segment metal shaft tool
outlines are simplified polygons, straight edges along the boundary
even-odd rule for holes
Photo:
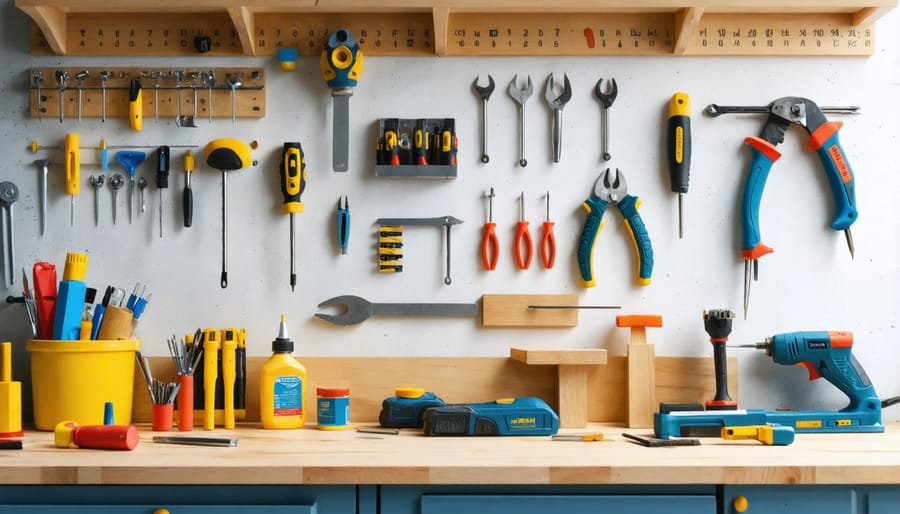
[[[112,203],[112,215],[113,223],[116,224],[117,218],[117,194],[119,190],[124,186],[125,180],[124,176],[119,173],[114,173],[110,178],[108,182],[110,187],[112,191],[113,198]]]
[[[711,117],[716,117],[723,114],[769,114],[771,110],[771,106],[726,106],[715,104],[709,104],[706,108],[704,112]],[[861,108],[858,106],[819,106],[819,111],[823,113],[834,114],[843,114],[848,115],[861,114]]]
[[[349,100],[361,74],[363,65],[363,54],[354,36],[348,29],[340,28],[331,34],[326,42],[321,59],[321,70],[326,83],[331,90],[331,95],[333,99],[333,125],[332,148],[333,170],[339,172],[348,171],[349,149]]]
[[[64,96],[65,90],[68,84],[68,72],[63,70],[56,70],[55,75],[55,79],[57,83],[59,111],[59,118],[61,124],[64,120]]]
[[[615,79],[608,80],[609,86],[609,91],[605,92],[602,87],[603,78],[600,78],[595,86],[594,93],[597,98],[601,103],[602,107],[601,112],[602,134],[601,144],[603,161],[608,161],[612,158],[609,149],[609,119],[608,110],[612,105],[617,96],[617,85]]]
[[[120,151],[116,153],[116,159],[123,167],[129,176],[129,223],[133,223],[134,211],[134,197],[136,181],[135,174],[139,166],[144,162],[146,155],[144,152],[136,151]]]
[[[144,213],[146,208],[145,197],[145,188],[149,187],[149,183],[144,176],[138,178],[137,186],[138,184],[139,192],[140,212]]]
[[[227,75],[227,82],[231,91],[231,105],[232,123],[235,124],[236,116],[236,90],[242,86],[242,73],[233,73]],[[195,94],[196,96],[196,89]]]
[[[157,150],[157,159],[156,182],[158,193],[159,225],[159,237],[163,238],[163,189],[168,189],[168,179],[170,167],[170,148],[167,146],[160,146]]]
[[[554,158],[554,162],[557,163],[561,161],[562,112],[565,105],[571,98],[572,91],[570,82],[566,74],[564,74],[564,87],[561,93],[557,96],[554,90],[554,81],[552,73],[548,78],[545,89],[545,99],[553,111],[554,116],[552,126],[552,142]]]
[[[671,191],[678,194],[678,216],[679,238],[684,238],[684,197],[688,190],[692,143],[690,98],[687,93],[677,92],[670,99],[666,149],[671,187]]]
[[[208,143],[204,149],[204,154],[207,164],[211,167],[221,171],[222,197],[222,263],[220,279],[221,288],[227,288],[228,283],[227,272],[227,175],[228,171],[236,171],[254,164],[251,156],[250,147],[244,142],[230,138],[219,138]]]
[[[2,211],[0,211],[0,233],[2,233],[4,272],[7,287],[13,286],[15,282],[14,243],[14,230],[13,206],[18,199],[19,193],[17,186],[13,183],[8,181],[0,183],[0,207],[2,207]]]
[[[43,79],[43,72],[40,70],[32,70],[31,77],[31,85],[36,91],[36,110],[38,114],[39,123],[42,123],[42,115],[48,110],[43,106],[43,102],[47,99],[42,95]]]
[[[102,70],[99,74],[99,79],[101,83],[101,122],[105,123],[106,119],[106,92],[107,88],[106,83],[109,79],[111,77],[111,73],[107,70]]]
[[[212,120],[213,102],[212,93],[213,89],[216,83],[216,76],[215,71],[211,69],[206,75],[205,79],[205,83],[207,87],[208,96],[207,100],[208,104],[207,106],[208,114],[208,123],[211,124]]]
[[[49,159],[39,159],[34,161],[40,174],[39,177],[39,191],[40,213],[40,232],[42,236],[45,232],[47,216],[47,179],[50,163]]]
[[[89,175],[89,181],[90,185],[95,189],[94,198],[94,206],[95,222],[95,226],[99,226],[99,211],[100,209],[99,204],[100,190],[105,183],[105,179],[104,175]]]
[[[295,214],[303,212],[304,206],[300,198],[306,187],[306,165],[301,144],[297,142],[286,142],[283,146],[282,157],[279,169],[281,191],[283,196],[282,212],[289,214],[290,224],[290,282],[292,293],[296,285],[295,252]]]
[[[480,77],[476,77],[473,87],[482,100],[481,120],[482,134],[481,146],[482,150],[481,162],[485,164],[489,162],[488,147],[488,118],[487,111],[488,101],[495,87],[495,83],[491,75],[488,75],[489,82],[488,86],[479,86],[478,83]]]
[[[443,226],[445,231],[446,249],[446,274],[444,278],[445,285],[449,285],[452,283],[450,267],[451,267],[451,236],[450,231],[453,225],[460,224],[464,222],[451,216],[443,216],[432,218],[381,218],[376,220],[376,224],[384,226]]]
[[[514,76],[508,87],[508,93],[518,105],[518,126],[519,130],[518,134],[519,152],[519,167],[527,167],[527,161],[524,156],[524,150],[525,146],[524,139],[525,125],[524,108],[527,100],[533,92],[533,85],[529,74],[527,78],[527,83],[525,87],[520,89],[517,84],[517,75]]]
[[[334,306],[342,307],[346,310],[342,314],[332,315],[318,313],[314,315],[323,320],[337,325],[346,326],[358,324],[373,316],[428,316],[451,317],[477,317],[480,311],[480,306],[476,303],[372,303],[360,297],[351,295],[345,295],[332,298],[319,304],[319,308]]]
[[[78,123],[81,123],[82,119],[83,82],[85,80],[89,77],[90,74],[88,70],[83,70],[78,72],[75,76],[77,82],[78,102],[77,113],[78,111]]]

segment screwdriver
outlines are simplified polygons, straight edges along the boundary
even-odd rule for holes
[[[142,126],[143,114],[142,109],[143,105],[142,96],[142,87],[139,78],[131,79],[129,87],[129,107],[130,125],[133,131],[142,131]]]
[[[524,192],[520,193],[520,215],[517,224],[517,233],[515,239],[515,255],[517,264],[520,270],[527,270],[530,266],[533,255],[533,249],[532,240],[529,231],[529,222],[524,219]]]
[[[491,187],[490,192],[486,195],[489,199],[489,212],[488,221],[484,225],[484,234],[482,244],[482,256],[485,269],[491,271],[495,270],[498,261],[499,253],[499,241],[495,231],[496,225],[492,220],[492,209],[493,199],[495,195],[494,188]]]
[[[192,215],[193,199],[191,185],[191,179],[195,164],[192,151],[188,150],[184,157],[185,184],[183,194],[183,205],[184,227],[191,227],[192,223]]]
[[[550,220],[549,208],[550,194],[547,190],[546,197],[546,218],[543,224],[543,233],[541,245],[542,258],[545,269],[552,269],[555,262],[556,252],[556,243],[553,228],[555,223]]]
[[[345,194],[343,197],[339,197],[338,206],[337,226],[338,244],[342,255],[347,253],[350,231],[350,222],[349,199]]]
[[[282,158],[280,168],[280,183],[284,200],[281,211],[290,215],[290,284],[293,292],[296,284],[295,259],[295,213],[301,213],[305,210],[300,198],[306,186],[306,166],[300,142],[286,142],[283,147]]]
[[[80,154],[79,147],[80,137],[78,133],[67,133],[65,141],[65,162],[66,184],[66,193],[71,195],[70,218],[70,226],[74,226],[75,195],[80,194]]]
[[[158,190],[159,228],[159,235],[162,239],[163,229],[163,189],[168,189],[168,178],[170,167],[170,148],[167,146],[160,146],[157,150],[157,157],[158,163],[156,173],[156,181]]]
[[[691,119],[690,99],[687,93],[677,92],[670,99],[667,138],[667,158],[672,192],[678,194],[679,239],[684,237],[683,208],[684,196],[688,191],[691,154]]]

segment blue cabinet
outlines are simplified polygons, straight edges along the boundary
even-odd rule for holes
[[[381,514],[545,514],[559,512],[570,514],[615,514],[619,513],[638,514],[716,514],[716,488],[712,486],[651,487],[635,486],[547,486],[381,486]]]
[[[818,514],[900,514],[900,486],[881,486],[813,485],[750,486],[736,485],[723,487],[723,514],[795,514],[800,511]]]
[[[288,514],[353,514],[357,512],[357,486],[323,486],[273,485],[268,486],[194,485],[148,486],[89,486],[26,485],[22,486],[0,486],[0,514],[88,513],[93,514],[151,514],[167,511],[171,514],[253,514],[257,513]]]

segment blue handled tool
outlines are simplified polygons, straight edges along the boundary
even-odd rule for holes
[[[774,250],[761,242],[759,223],[759,208],[762,194],[772,166],[782,155],[775,147],[784,141],[784,134],[792,123],[805,128],[810,136],[807,149],[816,151],[821,161],[833,195],[836,210],[831,229],[844,231],[850,253],[852,258],[855,252],[850,226],[855,222],[858,215],[855,197],[855,178],[838,138],[841,122],[829,122],[822,113],[829,112],[857,115],[859,107],[819,107],[814,101],[800,97],[783,97],[772,102],[766,107],[744,107],[709,105],[705,112],[713,117],[725,113],[747,113],[770,114],[760,137],[746,137],[745,142],[750,148],[751,160],[742,195],[741,214],[742,238],[741,254],[745,262],[744,273],[744,319],[748,315],[751,268],[754,280],[758,279],[758,259]]]
[[[338,244],[342,255],[347,253],[350,233],[350,214],[348,197],[346,195],[338,199],[338,205],[337,226]]]
[[[331,94],[334,100],[333,123],[333,171],[348,171],[349,141],[349,99],[362,71],[363,63],[363,55],[356,40],[351,32],[344,28],[338,28],[328,39],[320,58],[320,68],[327,85],[331,90]]]
[[[541,398],[531,397],[499,399],[493,402],[464,404],[454,404],[432,407],[425,410],[423,416],[424,432],[426,436],[544,436],[556,434],[559,428],[559,417]]]
[[[118,151],[115,156],[120,165],[122,165],[130,177],[129,190],[129,222],[132,223],[134,214],[134,199],[135,177],[136,171],[146,158],[146,153],[138,151]]]
[[[619,210],[637,251],[638,265],[638,285],[646,285],[650,284],[653,265],[653,252],[650,238],[645,225],[638,211],[641,201],[638,197],[627,194],[627,185],[624,175],[618,170],[608,169],[596,180],[593,195],[583,203],[587,216],[579,240],[577,254],[580,274],[585,288],[595,287],[596,283],[593,273],[593,252],[597,237],[602,229],[602,218],[609,204],[614,204]]]

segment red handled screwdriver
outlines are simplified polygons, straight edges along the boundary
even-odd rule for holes
[[[533,255],[533,246],[531,237],[529,231],[529,222],[524,220],[524,191],[520,195],[520,215],[517,224],[517,233],[515,239],[515,255],[517,264],[520,270],[527,270],[530,266]]]

